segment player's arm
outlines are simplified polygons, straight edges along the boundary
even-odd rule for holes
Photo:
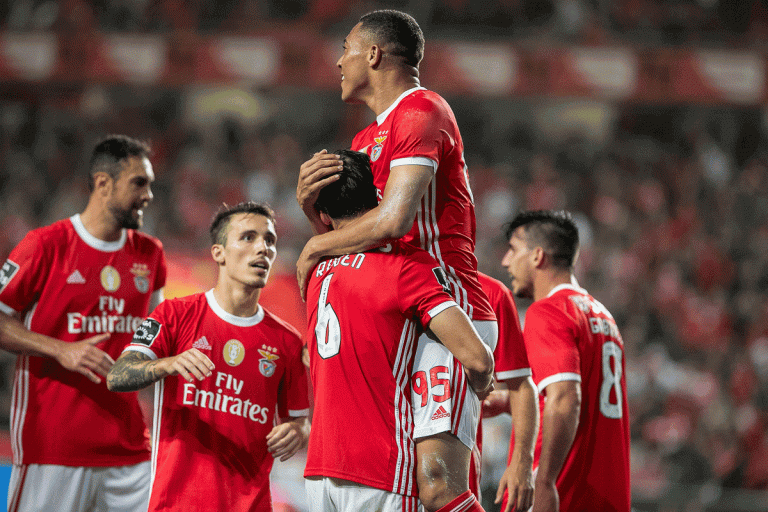
[[[110,333],[104,333],[76,342],[67,342],[29,330],[16,318],[0,310],[0,347],[11,352],[52,358],[67,370],[79,373],[87,377],[96,384],[101,382],[99,375],[106,376],[115,361],[110,356],[95,345],[108,339]]]
[[[542,446],[535,485],[534,504],[533,512],[541,512],[553,510],[559,510],[559,497],[556,485],[557,479],[571,447],[578,427],[581,403],[581,390],[579,382],[569,380],[551,383],[545,388],[546,394],[546,400],[541,420],[542,424]]]
[[[505,380],[508,390],[508,405],[511,412],[514,432],[514,445],[511,460],[500,481],[495,502],[501,503],[505,489],[509,489],[509,499],[504,512],[512,510],[519,511],[528,510],[533,502],[534,486],[532,471],[532,467],[536,437],[538,433],[539,423],[539,411],[537,401],[537,392],[531,377],[525,376]]]
[[[310,423],[308,417],[304,416],[281,419],[282,423],[274,427],[267,436],[267,448],[274,458],[278,458],[282,461],[288,460],[299,450],[306,446],[310,431]]]
[[[329,231],[312,237],[305,246],[297,262],[297,277],[302,295],[305,298],[306,282],[308,274],[321,258],[359,252],[383,245],[406,235],[412,228],[419,205],[434,175],[433,167],[419,165],[400,165],[392,168],[381,201],[379,205],[338,230]]]
[[[196,348],[192,348],[175,356],[153,359],[149,355],[133,350],[127,350],[123,352],[107,375],[107,387],[112,391],[122,392],[139,390],[163,378],[173,375],[182,375],[188,382],[192,382],[196,379],[201,380],[211,375],[214,365],[210,359]]]
[[[458,307],[453,306],[446,309],[437,314],[429,323],[429,329],[465,368],[471,386],[482,399],[490,392],[493,381],[494,360],[491,350],[480,338],[466,314]]]

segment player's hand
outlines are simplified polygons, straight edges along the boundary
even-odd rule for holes
[[[338,173],[342,167],[342,162],[337,155],[328,153],[327,150],[323,149],[301,165],[298,181],[296,195],[298,203],[307,216],[311,218],[316,215],[314,207],[316,200],[321,189],[340,178]]]
[[[510,414],[510,406],[509,391],[505,389],[498,390],[494,390],[483,400],[482,407],[482,417],[487,418],[494,417],[504,413]]]
[[[505,490],[508,490],[509,494],[506,505],[502,512],[523,512],[529,510],[533,502],[534,492],[534,488],[531,465],[529,460],[528,464],[524,463],[510,464],[506,469],[499,483],[495,503],[498,504],[502,502]],[[552,510],[557,512],[557,508]]]
[[[292,419],[292,420],[285,423],[275,426],[266,437],[267,441],[267,448],[274,458],[280,458],[280,462],[287,460],[291,457],[300,449],[305,446],[308,439],[309,431],[309,423],[306,417]]]
[[[211,375],[215,365],[207,356],[195,348],[191,348],[175,356],[169,357],[164,359],[165,372],[169,375],[180,375],[189,382],[194,382],[194,379],[201,380]]]
[[[559,495],[555,483],[547,485],[537,481],[534,496],[533,507],[532,512],[546,512],[559,511]]]
[[[302,301],[306,301],[306,297],[309,275],[313,268],[317,265],[319,258],[313,254],[312,244],[315,236],[308,241],[299,257],[297,261],[297,267],[296,274],[301,297]]]
[[[65,369],[79,373],[85,376],[98,385],[101,381],[100,376],[105,377],[114,363],[113,357],[94,345],[107,340],[111,335],[108,333],[104,333],[76,342],[63,342],[58,355],[56,359]]]

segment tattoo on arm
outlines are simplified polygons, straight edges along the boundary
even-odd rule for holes
[[[127,351],[120,356],[111,369],[108,376],[108,382],[110,390],[119,392],[134,391],[146,387],[164,377],[157,369],[158,360],[153,360],[147,355],[137,351]]]

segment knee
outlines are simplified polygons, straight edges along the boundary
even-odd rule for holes
[[[448,468],[443,461],[438,458],[426,457],[426,460],[422,460],[418,471],[417,480],[419,491],[419,498],[425,509],[429,512],[433,512],[441,508],[452,500],[460,493],[456,486],[451,484],[451,476]]]

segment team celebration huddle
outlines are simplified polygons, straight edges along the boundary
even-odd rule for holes
[[[298,170],[296,198],[314,232],[297,259],[297,282],[307,310],[307,326],[293,326],[259,305],[278,254],[276,214],[267,203],[245,202],[211,211],[210,252],[219,272],[212,290],[164,301],[167,266],[161,241],[139,231],[154,179],[149,145],[124,134],[108,136],[94,147],[88,171],[89,201],[83,212],[28,233],[0,269],[0,348],[18,354],[11,409],[13,464],[8,495],[8,511],[272,511],[269,476],[275,459],[283,462],[306,448],[306,506],[310,511],[481,512],[482,417],[509,413],[513,425],[507,465],[493,500],[505,511],[630,511],[629,422],[626,397],[624,344],[611,313],[575,281],[580,234],[569,212],[521,211],[505,227],[508,251],[497,265],[509,272],[506,284],[478,272],[475,250],[475,212],[461,134],[447,101],[419,84],[419,65],[424,54],[424,36],[415,19],[402,11],[384,10],[367,13],[349,30],[339,62],[342,101],[367,105],[376,120],[355,136],[349,149],[316,152]],[[514,297],[532,299],[522,330]]]

